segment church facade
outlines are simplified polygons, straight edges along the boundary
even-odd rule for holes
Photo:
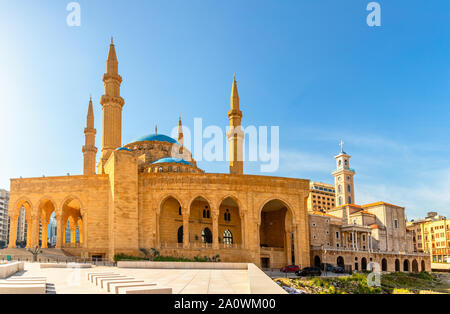
[[[242,112],[239,106],[237,82],[233,80],[228,118],[230,123],[230,130],[227,134],[230,154],[230,174],[207,173],[198,167],[190,152],[183,145],[183,130],[180,118],[177,139],[157,133],[139,138],[134,142],[122,145],[122,112],[126,104],[120,93],[122,78],[119,74],[115,46],[111,40],[107,62],[107,70],[103,77],[105,91],[100,100],[103,112],[102,143],[99,161],[96,165],[97,154],[92,98],[89,103],[85,132],[85,144],[82,149],[84,165],[83,175],[52,177],[11,179],[10,204],[10,247],[16,247],[17,223],[20,211],[24,209],[27,222],[27,246],[47,247],[48,239],[47,231],[52,215],[56,217],[57,230],[56,247],[62,248],[75,255],[87,258],[100,258],[112,260],[116,254],[142,255],[143,250],[158,249],[162,255],[192,258],[196,256],[209,257],[220,255],[221,260],[227,262],[252,262],[260,266],[275,268],[294,263],[302,267],[309,266],[311,260],[307,205],[309,190],[309,180],[263,176],[247,175],[243,174],[243,133],[241,129]],[[70,230],[70,240],[65,235],[66,225]]]

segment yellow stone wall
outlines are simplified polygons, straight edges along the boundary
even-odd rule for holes
[[[302,266],[308,266],[310,261],[309,248],[309,233],[306,203],[309,192],[309,180],[259,176],[198,173],[138,173],[138,162],[132,153],[125,151],[114,151],[104,166],[105,174],[88,176],[72,176],[20,179],[12,179],[10,197],[12,225],[21,207],[27,203],[30,219],[40,221],[44,204],[52,204],[62,226],[67,216],[67,212],[79,212],[82,223],[82,240],[80,252],[82,256],[102,255],[111,260],[116,253],[139,255],[139,248],[159,248],[162,254],[170,254],[187,257],[220,255],[223,261],[236,261],[260,263],[261,251],[270,256],[272,267],[279,267],[289,262],[292,258],[286,244],[290,242],[292,231],[295,250],[294,255],[296,263]],[[286,207],[285,221],[274,219],[277,237],[276,242],[284,244],[285,249],[266,252],[266,248],[260,249],[260,229],[264,222],[261,218],[261,210],[270,200],[277,200]],[[190,240],[187,246],[177,246],[177,229],[188,221]],[[202,248],[201,231],[205,226],[209,228],[218,239]],[[233,247],[225,247],[223,243],[223,233],[227,228],[233,233]],[[207,205],[210,212],[210,218],[202,218],[202,211]],[[227,208],[231,216],[231,221],[224,221],[224,215]],[[57,246],[65,247],[60,240]],[[180,206],[182,210],[182,216],[178,211]],[[35,236],[34,245],[39,236]],[[13,240],[9,246],[14,247]]]

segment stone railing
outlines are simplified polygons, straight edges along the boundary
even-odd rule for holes
[[[161,243],[161,248],[164,249],[210,249],[214,248],[212,243],[207,243],[195,242],[189,243],[188,247],[184,247],[184,243],[167,243],[163,242],[165,243]],[[231,244],[219,243],[218,245],[219,249],[241,249],[243,245],[239,244]]]

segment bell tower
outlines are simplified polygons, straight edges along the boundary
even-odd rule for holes
[[[343,149],[344,142],[342,140],[340,144],[341,149],[340,153],[335,157],[337,169],[332,173],[335,179],[336,202],[336,206],[340,206],[348,204],[355,204],[354,189],[354,178],[355,172],[350,166],[350,160],[351,156],[346,153]]]
[[[100,174],[104,173],[104,165],[113,151],[122,145],[121,137],[122,125],[122,111],[125,101],[120,95],[120,86],[122,82],[122,78],[118,72],[118,62],[112,37],[107,62],[106,72],[103,76],[104,88],[104,95],[101,96],[100,103],[102,105],[103,117],[102,142],[102,148],[101,157],[98,166],[98,173]]]
[[[239,107],[239,98],[236,79],[235,74],[234,76],[230,100],[230,111],[228,112],[228,116],[230,124],[230,128],[227,132],[227,136],[229,145],[230,163],[229,161],[230,173],[231,174],[243,175],[243,145],[244,133],[241,127],[241,120],[243,115]]]

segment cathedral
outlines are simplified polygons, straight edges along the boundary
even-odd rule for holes
[[[117,253],[139,256],[153,248],[159,250],[161,255],[191,258],[220,256],[223,262],[251,262],[263,267],[275,268],[290,264],[296,264],[302,267],[310,265],[310,244],[308,222],[307,200],[309,193],[309,180],[265,176],[245,175],[243,171],[243,132],[241,128],[242,113],[239,103],[237,81],[233,80],[228,115],[230,130],[227,134],[230,155],[229,174],[207,173],[198,167],[191,153],[183,145],[183,128],[180,118],[177,139],[157,133],[140,137],[130,143],[122,144],[122,112],[126,106],[120,92],[122,79],[119,73],[118,60],[114,44],[111,39],[107,61],[106,72],[103,76],[104,94],[99,101],[102,107],[102,145],[98,163],[95,137],[93,101],[89,102],[83,151],[83,175],[11,179],[10,206],[10,247],[15,248],[19,213],[24,208],[27,225],[27,247],[39,245],[46,249],[48,241],[47,229],[53,215],[56,219],[56,248],[63,249],[74,256],[112,260]],[[70,236],[66,236],[66,227],[70,229]]]

